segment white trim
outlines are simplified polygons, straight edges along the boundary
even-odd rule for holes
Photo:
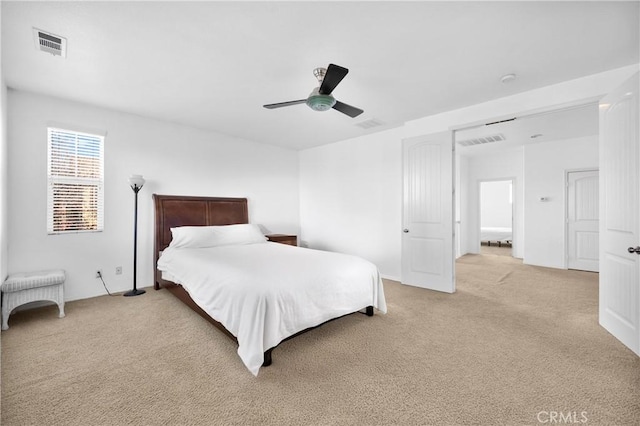
[[[602,96],[596,96],[575,101],[539,108],[509,114],[490,117],[484,119],[457,125],[451,126],[448,128],[454,131],[467,130],[484,126],[488,123],[498,122],[503,120],[532,118],[533,117],[576,109],[592,105],[597,105]]]
[[[68,131],[93,136],[100,136],[106,138],[108,133],[106,130],[81,126],[74,124],[65,123],[53,121],[48,121],[46,124],[47,129],[51,128],[60,130],[64,131]]]

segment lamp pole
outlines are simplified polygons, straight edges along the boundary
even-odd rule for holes
[[[130,186],[134,192],[134,197],[135,201],[134,208],[134,245],[133,268],[133,289],[123,294],[127,297],[140,295],[145,293],[145,290],[138,290],[136,286],[137,272],[137,228],[138,206],[138,193],[144,184],[145,180],[139,175],[132,175],[129,179]]]

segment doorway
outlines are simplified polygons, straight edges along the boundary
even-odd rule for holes
[[[536,113],[454,129],[456,161],[456,201],[460,207],[456,209],[456,226],[460,248],[459,255],[481,253],[484,248],[503,245],[502,239],[511,241],[511,256],[523,260],[525,264],[563,269],[567,268],[566,247],[566,171],[596,169],[598,165],[598,105],[592,102]],[[511,238],[506,237],[481,235],[484,228],[491,225],[481,223],[481,207],[480,182],[511,180],[511,218]],[[509,225],[498,225],[492,227],[508,228],[501,231],[508,232]]]
[[[521,187],[526,178],[528,193],[525,200],[517,200],[523,208],[516,209],[520,216],[527,208],[527,229],[519,240],[524,247],[525,234],[527,246],[524,263],[561,269],[566,269],[566,216],[557,212],[566,209],[565,171],[577,168],[600,167],[602,178],[599,184],[607,201],[598,200],[600,219],[599,236],[600,252],[599,323],[634,352],[640,354],[640,308],[637,254],[639,256],[637,207],[638,201],[637,166],[640,161],[637,129],[638,115],[638,73],[602,100],[598,104],[588,103],[524,116],[528,125],[538,118],[554,116],[557,126],[547,125],[548,133],[524,125],[524,136],[511,138],[515,143],[508,148],[504,142],[506,137],[493,125],[514,122],[517,117],[451,129],[454,156],[450,163],[441,161],[431,169],[446,172],[441,176],[452,175],[454,182],[444,182],[438,194],[447,193],[446,201],[453,209],[443,212],[451,221],[445,232],[452,232],[444,237],[453,244],[443,253],[452,260],[455,256],[453,240],[458,242],[458,254],[463,255],[470,252],[464,240],[465,230],[475,230],[465,219],[464,213],[474,210],[465,207],[465,200],[474,200],[465,193],[474,190],[474,186],[464,183],[477,181],[477,170],[494,173],[511,165],[521,172],[516,181]],[[472,164],[467,155],[461,155],[459,147],[491,148],[482,167]],[[470,130],[487,132],[490,126],[491,135],[462,135]],[[455,264],[448,284],[455,291]],[[512,163],[504,155],[507,151],[516,153]],[[446,144],[439,144],[441,150],[450,152]],[[595,118],[587,111],[595,105]],[[562,258],[561,265],[556,264],[558,256]],[[556,184],[559,177],[561,181],[560,189]],[[519,198],[525,192],[518,190]],[[568,123],[581,123],[574,127]],[[403,250],[403,263],[407,253]],[[405,201],[408,188],[405,184]]]
[[[480,211],[479,229],[481,254],[512,256],[513,232],[513,223],[514,219],[513,210],[513,179],[499,180],[479,181]]]

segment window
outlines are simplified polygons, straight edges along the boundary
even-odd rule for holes
[[[89,231],[103,231],[103,223],[104,137],[102,136],[53,128],[48,128],[48,185],[47,208],[47,228],[49,234],[54,234]]]

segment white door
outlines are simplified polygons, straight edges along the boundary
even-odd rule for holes
[[[640,111],[639,83],[640,73],[636,75],[600,101],[600,271],[599,294],[599,323],[634,352],[640,355],[640,248],[636,249],[640,244],[640,171],[639,115]]]
[[[568,236],[567,251],[567,269],[572,269],[598,272],[599,268],[599,179],[597,170],[577,171],[567,173],[567,232]]]
[[[403,140],[403,168],[404,178],[403,201],[402,266],[402,283],[450,293],[455,291],[454,273],[453,190],[453,144],[451,131]]]

